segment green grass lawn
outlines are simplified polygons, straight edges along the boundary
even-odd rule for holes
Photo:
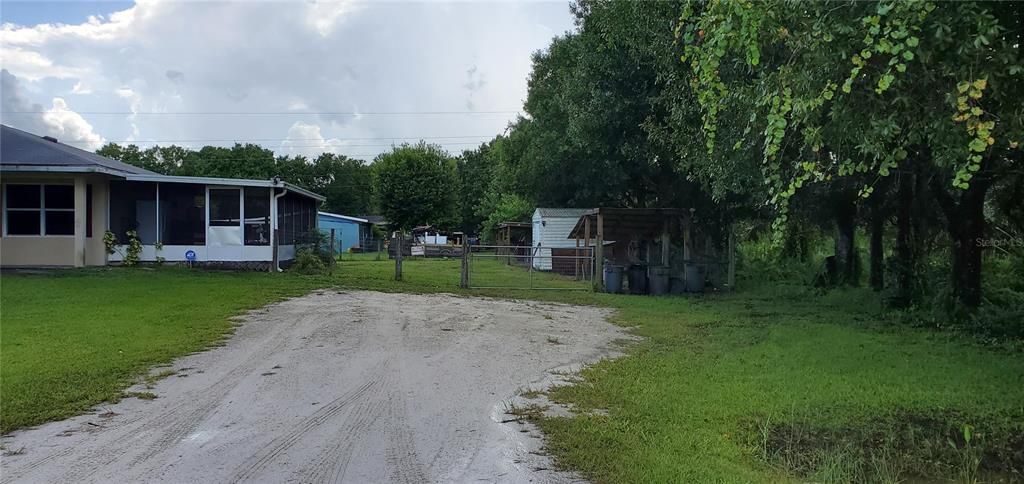
[[[646,339],[627,348],[625,357],[586,369],[581,384],[554,389],[549,396],[580,411],[574,417],[539,419],[556,461],[597,482],[766,482],[796,479],[832,482],[884,481],[892,477],[932,480],[982,475],[989,480],[1020,480],[1024,459],[1024,360],[1020,353],[992,349],[948,333],[890,325],[870,291],[850,290],[821,295],[800,286],[772,285],[720,296],[656,298],[567,291],[472,290],[467,293],[608,306],[617,309],[616,320]],[[459,260],[406,259],[403,282],[394,282],[394,263],[365,254],[343,260],[329,277],[314,278],[261,274],[224,274],[177,270],[124,270],[70,271],[60,277],[4,275],[0,291],[3,315],[0,349],[4,431],[68,415],[112,397],[149,366],[206,346],[230,330],[227,315],[320,285],[388,291],[459,293]],[[525,286],[531,276],[524,269],[481,260],[474,267],[474,280]],[[533,275],[545,284],[585,288],[587,284],[548,274]],[[971,443],[962,438],[965,423],[973,428]]]
[[[40,275],[4,274],[0,277],[0,433],[74,415],[105,401],[118,400],[124,388],[153,366],[205,348],[221,339],[233,329],[228,317],[287,296],[302,294],[319,283],[314,279],[262,273],[237,274],[165,268],[158,270],[136,269],[106,269],[66,270]]]

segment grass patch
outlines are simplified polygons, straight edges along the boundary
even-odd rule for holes
[[[324,282],[314,279],[284,275],[190,271],[174,267],[155,270],[106,268],[56,271],[44,274],[4,273],[0,278],[0,396],[0,433],[78,414],[102,402],[118,400],[125,388],[146,374],[150,367],[172,361],[176,357],[204,349],[228,335],[233,327],[228,317],[289,296],[299,295]]]
[[[980,456],[978,469],[987,481],[1021,481],[1024,426],[1024,362],[1021,354],[980,345],[971,337],[897,324],[884,312],[877,296],[868,290],[838,290],[824,294],[804,286],[778,282],[729,294],[659,298],[598,294],[584,291],[472,290],[471,294],[606,306],[617,309],[616,321],[646,339],[626,347],[627,356],[585,369],[582,384],[553,388],[547,396],[579,411],[574,417],[531,416],[546,433],[548,450],[561,466],[572,468],[595,482],[772,482],[792,480],[843,482],[961,479],[972,452]],[[406,260],[404,282],[392,282],[393,262],[345,261],[334,279],[344,286],[418,292],[457,291],[458,260]],[[473,268],[510,285],[527,285],[530,275],[522,268],[477,263]],[[974,427],[973,449],[966,452],[961,430],[965,424]],[[798,429],[808,440],[792,443],[785,429]],[[562,279],[556,283],[586,287],[586,283]]]
[[[67,271],[59,276],[3,276],[2,381],[4,430],[64,417],[116,396],[150,367],[217,342],[231,329],[228,315],[319,286],[415,293],[453,293],[598,305],[617,309],[615,321],[646,339],[626,346],[626,356],[585,369],[580,383],[547,391],[550,400],[571,405],[578,413],[570,417],[548,417],[534,407],[513,408],[511,418],[534,420],[546,433],[548,450],[560,466],[569,467],[596,482],[769,482],[796,480],[826,482],[970,479],[1021,481],[1024,448],[1024,360],[1020,353],[994,349],[957,334],[892,324],[871,291],[843,290],[826,294],[780,283],[722,295],[656,298],[601,294],[585,291],[459,290],[459,259],[406,259],[403,282],[393,282],[394,262],[365,256],[342,260],[330,277],[316,278],[162,270]],[[474,265],[474,281],[500,280],[503,285],[526,285],[533,280],[585,289],[587,283],[481,260]],[[973,429],[970,445],[962,436],[965,425]]]

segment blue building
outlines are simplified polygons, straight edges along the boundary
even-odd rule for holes
[[[362,242],[372,238],[370,227],[368,220],[360,218],[324,212],[318,212],[318,226],[320,230],[328,234],[333,228],[335,232],[335,250],[338,252],[345,252],[354,247],[361,248]],[[368,250],[371,248],[364,248]]]

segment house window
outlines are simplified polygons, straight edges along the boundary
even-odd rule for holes
[[[45,215],[44,228],[46,235],[74,235],[74,187],[70,185],[44,185],[44,194],[43,198]]]
[[[270,244],[270,190],[266,188],[246,187],[244,191],[244,227],[245,245],[254,246],[264,246]]]
[[[5,209],[6,235],[26,235],[35,236],[74,235],[74,185],[8,184],[5,188]]]
[[[159,204],[161,240],[164,245],[205,245],[206,237],[206,202],[205,185],[193,184],[163,183],[160,187],[160,199]]]
[[[236,188],[226,189],[215,189],[211,188],[209,191],[210,207],[210,226],[240,227],[241,223],[240,204],[240,190]]]

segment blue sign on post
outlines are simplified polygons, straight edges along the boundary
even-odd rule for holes
[[[190,266],[196,261],[196,254],[194,250],[187,250],[185,253],[185,257],[187,261]]]

